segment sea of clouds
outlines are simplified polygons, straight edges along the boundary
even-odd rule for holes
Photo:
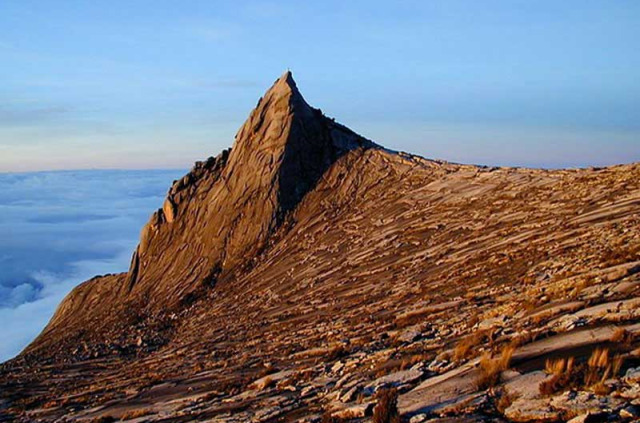
[[[42,330],[65,295],[79,283],[96,275],[126,271],[141,228],[154,210],[161,206],[164,197],[173,180],[184,174],[184,170],[148,170],[142,171],[92,170],[88,171],[76,171],[0,174],[0,362],[15,356]]]

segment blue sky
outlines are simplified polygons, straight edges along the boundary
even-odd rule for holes
[[[471,163],[554,167],[598,165],[640,161],[640,2],[634,0],[492,1],[325,1],[321,2],[267,1],[49,1],[7,0],[0,3],[0,171],[97,168],[183,168],[232,144],[234,134],[266,88],[289,67],[308,101],[358,132],[386,146],[426,156]]]

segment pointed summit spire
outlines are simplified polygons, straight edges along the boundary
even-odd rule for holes
[[[291,72],[287,71],[277,80],[260,101],[236,136],[233,149],[198,164],[186,175],[174,183],[162,208],[157,210],[143,229],[128,273],[98,278],[76,289],[59,308],[47,329],[31,348],[42,348],[62,340],[72,342],[85,334],[88,325],[100,327],[94,340],[119,332],[130,318],[130,310],[136,310],[142,316],[166,316],[169,311],[183,309],[217,283],[230,280],[234,273],[255,260],[277,238],[293,227],[296,210],[305,197],[315,189],[326,173],[341,157],[357,149],[377,148],[375,144],[323,115],[321,111],[308,105],[299,92]],[[121,307],[122,315],[114,313],[113,304]]]
[[[174,301],[201,286],[204,280],[208,283],[245,263],[266,245],[270,236],[286,221],[286,217],[316,185],[323,175],[341,156],[354,149],[373,147],[372,143],[323,115],[321,111],[308,105],[300,93],[291,73],[288,69],[266,92],[237,134],[231,152],[219,161],[220,165],[197,177],[186,177],[189,188],[180,191],[152,221],[141,237],[141,244],[134,256],[127,281],[128,295],[147,295],[156,298],[171,296]],[[172,257],[172,260],[158,260],[158,257]],[[190,239],[185,245],[182,239]]]
[[[266,97],[270,94],[278,94],[280,95],[292,93],[299,93],[298,89],[292,74],[290,70],[287,70],[277,79],[269,90],[265,93],[264,97]]]
[[[316,119],[321,118],[321,113],[310,107],[299,91],[291,71],[287,70],[279,77],[260,99],[255,109],[250,113],[249,117],[237,133],[232,155],[232,163],[234,157],[245,156],[247,152],[256,153],[262,146],[269,145],[273,147],[276,141],[282,149],[288,138],[287,135],[291,127],[292,121],[298,119]]]
[[[264,99],[264,101],[271,105],[275,104],[277,99],[285,97],[289,98],[289,107],[295,106],[301,106],[305,109],[312,109],[304,99],[298,88],[291,71],[287,70],[282,74],[266,92],[254,112],[258,110]],[[302,110],[297,110],[298,112],[302,112]],[[311,110],[306,110],[304,111],[308,112]]]
[[[282,76],[278,79],[282,80],[286,80],[287,82],[287,83],[295,85],[295,81],[293,79],[292,72],[288,69],[281,75]]]
[[[292,73],[288,68],[280,77],[277,81],[277,83],[281,81],[285,83],[293,89],[297,90],[297,87],[293,77]]]

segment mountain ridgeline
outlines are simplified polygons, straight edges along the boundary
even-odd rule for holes
[[[63,301],[45,329],[19,356],[0,366],[0,421],[262,422],[381,421],[451,421],[562,421],[589,413],[615,422],[640,416],[640,163],[598,168],[550,170],[462,165],[391,151],[365,139],[307,104],[288,71],[267,91],[238,132],[232,148],[200,163],[170,187],[167,197],[142,230],[128,272],[95,277],[75,288]]]
[[[372,147],[372,143],[322,115],[320,111],[309,106],[299,92],[289,71],[279,79],[260,101],[238,133],[233,148],[195,168],[174,184],[161,210],[157,211],[142,231],[139,247],[134,255],[128,275],[124,295],[147,295],[151,306],[165,307],[186,297],[196,291],[199,285],[209,285],[250,260],[264,248],[269,239],[285,222],[288,216],[336,160],[351,150]]]
[[[156,320],[192,301],[217,282],[253,260],[282,226],[295,223],[289,216],[306,194],[314,188],[327,170],[341,157],[351,151],[378,147],[373,143],[323,115],[320,110],[310,107],[299,92],[291,73],[286,71],[261,99],[237,134],[233,147],[204,162],[197,162],[194,168],[182,178],[174,182],[161,208],[156,211],[141,231],[140,242],[133,255],[130,268],[126,275],[111,275],[96,278],[76,288],[62,304],[42,336],[27,351],[33,351],[50,340],[58,344],[54,329],[61,328],[67,338],[77,322],[83,327],[87,320],[95,322],[92,326],[112,333],[111,322],[122,326],[124,316],[137,319],[150,315]]]

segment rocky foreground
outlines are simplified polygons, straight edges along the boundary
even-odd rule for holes
[[[172,186],[163,206],[144,227],[128,273],[97,277],[80,285],[65,299],[45,330],[20,356],[0,367],[0,421],[258,422],[513,421],[632,421],[640,418],[640,164],[558,171],[458,165],[386,150],[323,115],[305,102],[288,72],[264,96],[238,134],[232,149],[201,163]]]

